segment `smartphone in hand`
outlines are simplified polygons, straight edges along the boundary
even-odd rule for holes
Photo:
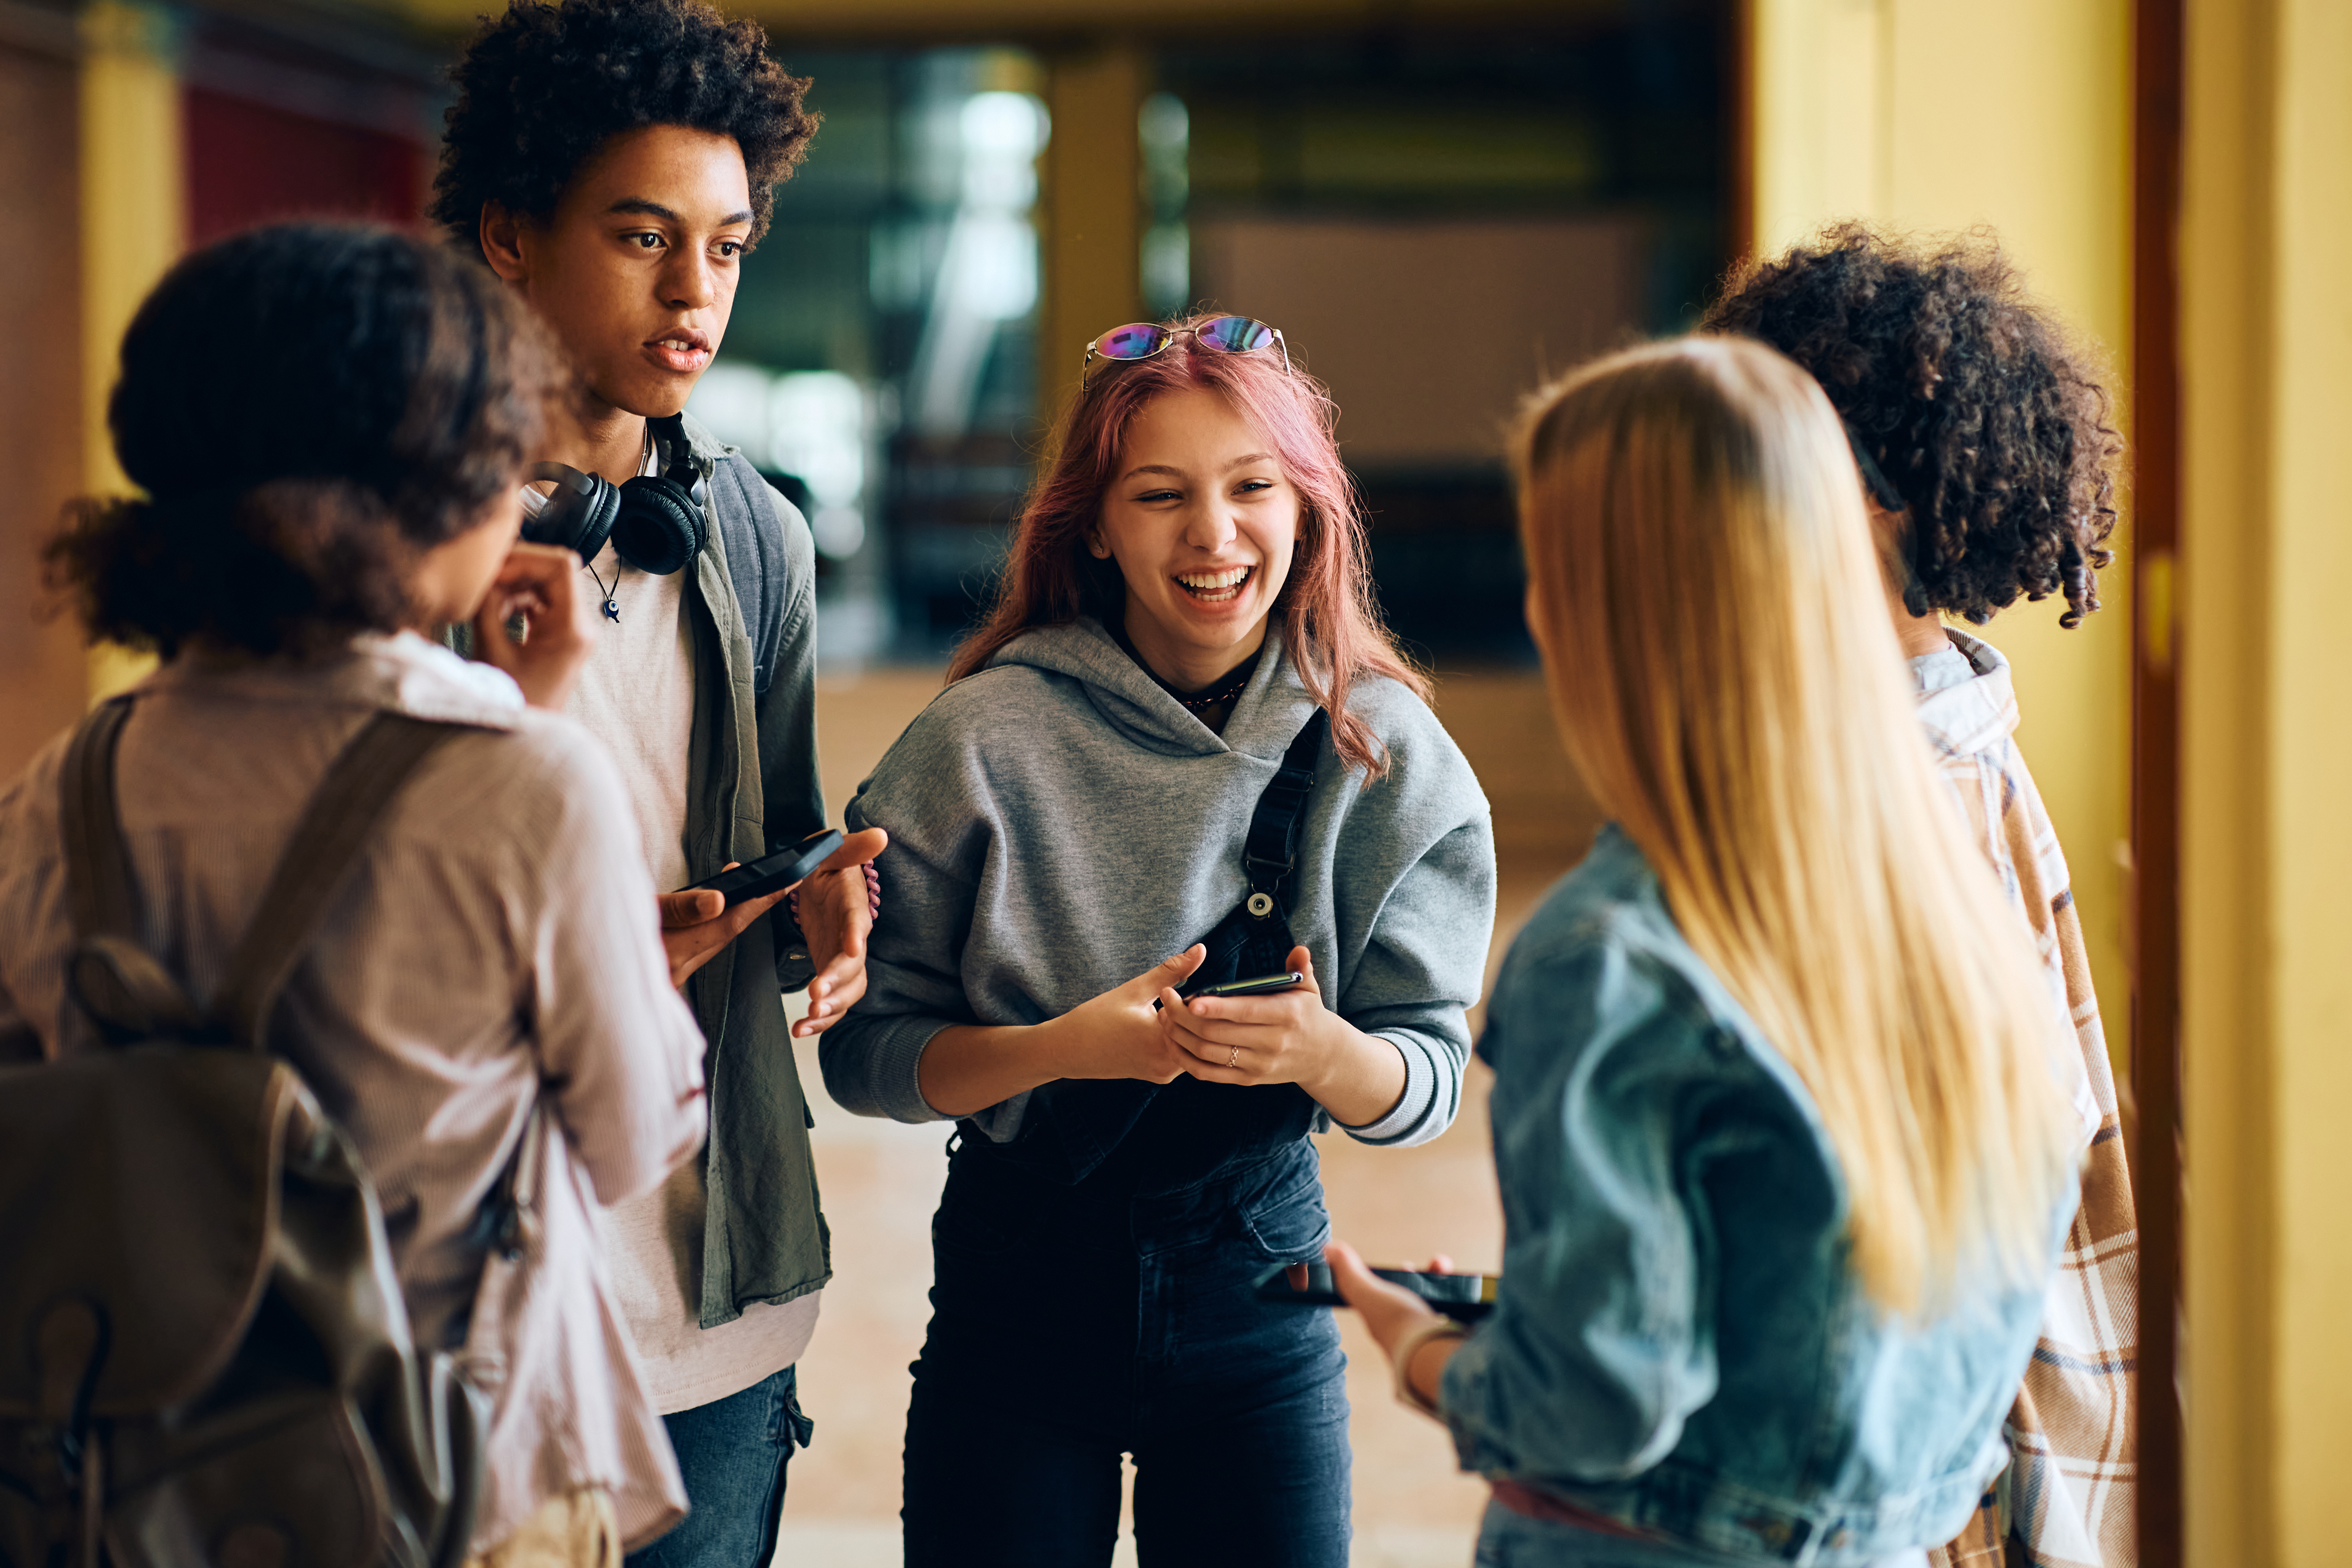
[[[795,885],[815,871],[844,842],[844,834],[839,829],[825,829],[810,836],[800,843],[751,863],[740,865],[688,885],[679,891],[719,890],[729,907]]]
[[[1475,1322],[1492,1312],[1500,1279],[1495,1275],[1439,1273],[1375,1267],[1371,1271],[1376,1277],[1413,1292],[1435,1311],[1465,1322]],[[1307,1264],[1278,1266],[1258,1278],[1255,1292],[1260,1301],[1288,1306],[1344,1306],[1348,1303],[1337,1289],[1328,1265],[1319,1261]],[[1307,1280],[1304,1289],[1294,1287],[1290,1276],[1293,1268],[1303,1268]]]
[[[1191,989],[1180,989],[1180,994],[1187,1000],[1196,997],[1238,997],[1272,994],[1294,988],[1303,983],[1304,976],[1300,972],[1292,971],[1244,978]],[[1152,1005],[1155,1011],[1160,1008],[1161,1003],[1155,996]]]

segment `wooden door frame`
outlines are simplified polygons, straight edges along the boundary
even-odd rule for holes
[[[2180,1166],[2179,647],[2176,565],[2180,534],[2181,455],[2179,244],[2183,142],[2185,0],[2133,0],[2132,532],[2128,546],[2133,585],[2132,863],[2133,1004],[2131,1016],[2132,1166],[2140,1250],[2135,1421],[2140,1568],[2180,1568],[2182,1562],[2182,1415],[2178,1391],[2182,1221]]]

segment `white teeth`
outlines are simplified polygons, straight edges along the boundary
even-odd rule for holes
[[[1214,573],[1179,574],[1176,579],[1181,584],[1197,592],[1212,592],[1237,587],[1250,574],[1251,568],[1244,566],[1232,568]]]

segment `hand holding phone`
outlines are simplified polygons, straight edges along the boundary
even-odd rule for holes
[[[1395,1043],[1363,1032],[1328,1005],[1310,950],[1296,943],[1286,957],[1284,973],[1248,978],[1237,984],[1256,994],[1182,994],[1170,987],[1157,993],[1162,1005],[1152,1020],[1181,1054],[1186,1074],[1200,1081],[1241,1087],[1296,1083],[1342,1124],[1368,1126],[1398,1104],[1409,1083],[1404,1054]]]
[[[747,866],[731,866],[683,889],[658,894],[662,942],[674,985],[680,985],[768,910],[795,881],[808,875],[842,839],[840,832],[827,829],[786,850]]]
[[[1188,1000],[1193,997],[1238,997],[1272,994],[1292,989],[1303,983],[1304,975],[1298,971],[1288,971],[1195,987],[1188,985],[1179,988],[1179,994]],[[1161,1001],[1155,996],[1151,1004],[1155,1011],[1161,1010]]]
[[[1477,1274],[1439,1273],[1377,1267],[1370,1271],[1380,1279],[1411,1291],[1433,1310],[1464,1322],[1476,1322],[1493,1311],[1499,1277]],[[1255,1289],[1256,1299],[1273,1305],[1331,1307],[1349,1305],[1337,1288],[1328,1263],[1277,1266],[1258,1278]],[[1302,1288],[1294,1282],[1293,1272],[1303,1273],[1307,1284]]]
[[[688,885],[681,892],[713,890],[721,893],[728,907],[792,888],[815,871],[844,842],[844,834],[839,829],[824,829],[789,847],[746,865],[739,865]]]

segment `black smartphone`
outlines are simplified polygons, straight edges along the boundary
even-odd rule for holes
[[[1379,1278],[1414,1292],[1436,1311],[1465,1322],[1475,1322],[1493,1311],[1499,1277],[1476,1274],[1439,1274],[1377,1267],[1371,1270]],[[1347,1305],[1335,1287],[1328,1265],[1320,1261],[1304,1265],[1307,1282],[1305,1289],[1295,1288],[1290,1278],[1291,1266],[1278,1266],[1258,1278],[1255,1292],[1260,1300],[1282,1305],[1320,1307]]]
[[[1179,987],[1179,994],[1188,1000],[1194,997],[1240,997],[1276,993],[1293,988],[1303,983],[1304,975],[1299,972],[1285,972],[1234,980],[1194,989]],[[1154,997],[1153,1007],[1157,1011],[1162,1005]]]
[[[1281,992],[1303,984],[1304,976],[1300,972],[1285,972],[1234,980],[1206,986],[1183,994],[1188,997],[1238,997]]]
[[[787,848],[695,882],[679,891],[719,890],[730,906],[793,886],[811,874],[844,843],[844,834],[839,829],[824,829]]]

